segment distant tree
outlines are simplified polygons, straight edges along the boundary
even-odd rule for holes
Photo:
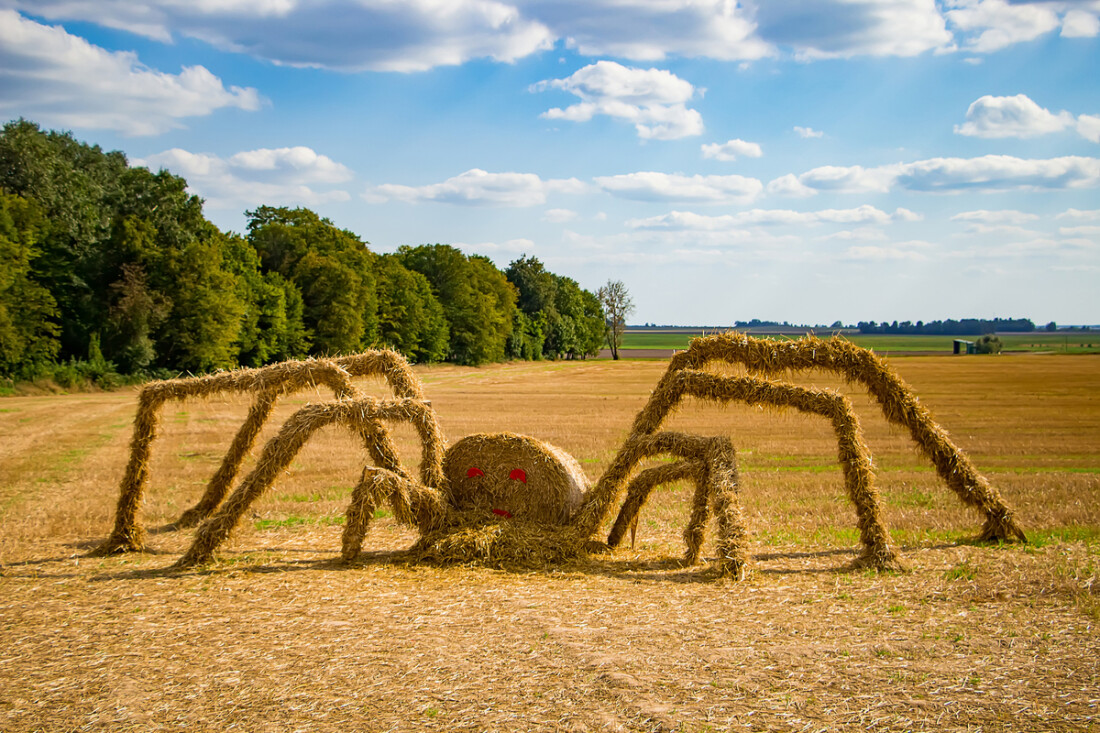
[[[975,351],[980,354],[998,354],[1002,352],[1003,345],[998,336],[988,334],[980,337],[975,343]]]
[[[623,281],[610,281],[598,290],[597,296],[603,308],[605,317],[605,338],[615,361],[619,358],[619,350],[626,324],[626,320],[634,310],[634,305]]]
[[[1057,332],[1058,327],[1055,321],[1051,321],[1046,324],[1045,329],[1048,332]]]
[[[47,225],[39,209],[32,201],[0,191],[0,374],[28,374],[50,362],[58,351],[57,307],[51,293],[34,278],[34,264],[40,255],[38,238]]]
[[[379,255],[374,262],[378,289],[378,313],[381,344],[399,351],[415,362],[422,363],[441,361],[446,358],[448,346],[448,327],[442,305],[432,292],[427,278],[420,273],[407,269],[395,255]]]

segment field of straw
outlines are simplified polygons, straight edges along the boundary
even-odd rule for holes
[[[840,388],[852,397],[873,454],[885,518],[907,572],[850,571],[857,552],[856,516],[846,497],[832,429],[821,417],[734,405],[724,408],[687,403],[668,428],[731,437],[737,449],[750,542],[747,580],[719,580],[679,562],[692,498],[691,485],[660,489],[642,511],[636,546],[542,572],[416,565],[403,554],[417,536],[380,510],[355,564],[339,563],[343,513],[365,457],[346,431],[329,430],[310,443],[250,514],[214,563],[186,571],[170,570],[195,531],[164,529],[199,498],[250,406],[246,396],[166,405],[142,518],[150,533],[147,553],[97,558],[87,554],[110,533],[138,392],[0,397],[0,731],[413,731],[418,730],[745,731],[1100,731],[1100,356],[902,357],[890,362],[1014,510],[1031,543],[997,547],[969,543],[982,526],[868,398],[830,378],[808,376],[797,383]],[[660,361],[503,364],[479,369],[445,366],[417,369],[450,443],[472,432],[512,431],[543,439],[572,453],[592,480],[606,468],[664,369]],[[281,402],[250,459],[297,406],[329,395],[305,392]],[[395,437],[408,465],[418,461],[414,432],[402,428]]]

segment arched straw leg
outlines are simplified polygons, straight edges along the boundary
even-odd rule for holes
[[[645,502],[657,486],[679,480],[691,480],[695,487],[692,513],[683,534],[685,542],[685,561],[694,564],[699,561],[706,534],[706,525],[712,513],[717,516],[719,569],[722,575],[743,578],[746,556],[744,523],[738,498],[739,486],[734,448],[727,436],[703,437],[678,433],[662,433],[637,440],[633,453],[638,462],[662,453],[670,453],[683,459],[676,463],[647,469],[637,474],[626,487],[626,498],[610,531],[607,542],[610,547],[618,547],[627,529],[634,525]]]
[[[237,475],[244,458],[252,448],[256,439],[271,413],[277,401],[277,393],[266,390],[258,395],[250,408],[247,418],[238,431],[218,470],[208,483],[203,495],[197,504],[184,512],[175,524],[180,528],[193,527],[210,515],[224,499]]]
[[[416,524],[424,532],[434,529],[446,511],[445,500],[442,494],[436,489],[418,484],[384,469],[366,466],[360,481],[354,489],[346,514],[346,520],[342,538],[342,559],[346,562],[352,561],[359,555],[363,541],[375,512],[382,503],[388,500],[398,521],[405,524]],[[430,517],[435,521],[425,522],[424,517]]]
[[[694,370],[681,369],[666,374],[635,422],[635,432],[619,452],[607,471],[587,497],[577,514],[578,527],[590,533],[595,532],[623,491],[628,477],[640,459],[636,455],[646,436],[657,438],[665,434],[656,432],[670,413],[687,397],[725,404],[733,401],[793,408],[828,418],[832,424],[838,443],[838,458],[844,472],[847,492],[856,509],[863,552],[856,564],[883,569],[896,569],[902,567],[881,518],[869,452],[863,440],[859,423],[847,399],[836,392],[798,386],[752,376],[726,377]]]
[[[227,539],[247,509],[269,489],[277,477],[290,463],[309,439],[321,428],[334,424],[342,424],[359,437],[374,457],[382,454],[378,447],[382,438],[389,438],[380,421],[408,421],[417,428],[425,444],[422,473],[432,475],[441,471],[443,443],[431,409],[425,403],[415,400],[380,401],[372,398],[363,398],[358,400],[346,400],[305,406],[292,416],[266,445],[256,466],[222,505],[220,509],[199,527],[191,547],[177,563],[177,567],[189,567],[209,561],[218,547]],[[406,472],[396,461],[395,452],[383,468],[404,480],[409,480]],[[424,522],[429,512],[415,503],[406,513]]]

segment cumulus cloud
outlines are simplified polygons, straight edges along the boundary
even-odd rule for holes
[[[588,57],[610,57],[649,62],[676,57],[745,61],[785,55],[805,60],[867,56],[911,56],[963,47],[982,54],[1037,37],[1061,26],[1063,37],[1086,37],[1100,34],[1096,3],[1068,0],[1009,2],[1001,0],[779,0],[527,0],[328,0],[320,4],[297,0],[142,0],[0,0],[1,6],[53,21],[82,21],[135,33],[166,43],[180,37],[195,38],[226,52],[243,53],[276,64],[344,70],[416,71],[483,58],[512,62],[546,50],[560,43]]]
[[[1053,113],[1037,104],[1024,94],[1002,97],[987,95],[981,97],[969,106],[964,124],[953,128],[956,134],[986,138],[1028,138],[1060,131],[1076,124],[1073,115],[1065,111]]]
[[[548,195],[552,193],[583,193],[586,189],[585,184],[575,178],[543,180],[536,174],[511,172],[491,173],[478,169],[472,169],[442,182],[417,187],[395,184],[385,184],[372,187],[363,194],[363,198],[370,203],[380,203],[391,200],[413,203],[435,202],[461,205],[484,206],[524,207],[545,204]]]
[[[1100,221],[1100,210],[1082,210],[1070,208],[1056,216],[1056,219],[1070,219],[1092,221]]]
[[[990,225],[1018,225],[1039,219],[1037,215],[1014,210],[1000,210],[996,211],[986,210],[976,210],[959,213],[951,217],[951,221],[973,222]]]
[[[962,32],[972,34],[964,44],[966,49],[979,53],[989,53],[1017,43],[1032,40],[1059,27],[1059,20],[1056,10],[1058,3],[1010,3],[1005,0],[955,0],[952,4],[954,9],[946,11],[947,18],[954,27]]]
[[[321,4],[292,0],[250,0],[182,2],[175,0],[149,0],[140,3],[127,0],[2,0],[7,4],[37,16],[87,21],[140,34],[166,42],[179,35],[198,39],[224,51],[243,53],[278,64],[305,67],[319,67],[349,71],[419,71],[485,57],[508,63],[553,46],[554,37],[542,23],[524,16],[514,3],[491,0],[331,0]]]
[[[347,191],[327,186],[349,180],[352,176],[351,171],[341,164],[306,147],[274,148],[239,152],[227,158],[208,153],[195,153],[177,148],[131,161],[135,165],[146,166],[152,169],[165,169],[186,179],[190,190],[204,199],[208,207],[219,209],[236,209],[262,204],[295,206],[347,201],[351,198]]]
[[[738,139],[732,139],[724,143],[705,144],[700,147],[704,158],[730,162],[735,161],[738,156],[758,158],[764,154],[759,144]]]
[[[566,91],[580,98],[580,102],[564,109],[554,107],[543,114],[546,119],[580,122],[588,121],[597,115],[604,115],[634,123],[638,136],[643,139],[674,139],[702,134],[703,130],[702,118],[697,111],[686,106],[696,93],[695,86],[665,70],[627,67],[611,61],[600,61],[582,68],[567,78],[541,81],[530,88],[536,92],[554,89]]]
[[[691,212],[675,211],[662,215],[640,219],[629,220],[626,225],[632,229],[651,230],[704,231],[716,231],[755,226],[814,226],[824,224],[885,224],[894,221],[912,221],[916,215],[905,209],[898,209],[891,215],[869,204],[850,209],[829,209],[802,212],[782,209],[754,209],[731,215],[711,216],[702,215]]]
[[[1093,8],[1094,12],[1090,12],[1080,9],[1074,9],[1067,11],[1063,19],[1061,36],[1075,38],[1094,37],[1100,34],[1100,19],[1095,11],[1100,10],[1094,4]]]
[[[824,133],[813,129],[809,127],[794,126],[794,130],[801,138],[806,139],[819,138],[823,137]]]
[[[904,164],[894,164],[871,168],[856,166],[822,166],[798,175],[788,174],[769,182],[767,192],[774,195],[807,196],[820,192],[841,193],[886,193],[897,187],[915,191],[939,192],[1085,189],[1100,186],[1100,159],[1077,156],[1068,156],[1046,159],[1025,159],[1001,155],[990,155],[974,158],[935,158]]]
[[[710,203],[726,203],[751,201],[763,191],[763,185],[758,179],[735,175],[715,176],[670,174],[655,172],[637,172],[623,175],[598,177],[594,180],[604,191],[621,198],[644,201],[672,201]]]
[[[577,218],[577,212],[569,209],[556,208],[547,210],[542,217],[543,221],[551,223],[563,223],[571,221]]]
[[[1100,116],[1094,115],[1086,115],[1082,114],[1077,119],[1077,131],[1081,136],[1094,143],[1100,143]]]
[[[755,33],[756,25],[739,4],[714,0],[695,0],[691,2],[670,2],[656,0],[521,0],[517,4],[525,13],[543,23],[569,46],[585,56],[610,56],[640,61],[658,61],[672,55],[688,57],[703,57],[730,61],[759,59],[774,53],[772,45]]]
[[[22,115],[52,126],[115,130],[127,136],[152,135],[183,126],[180,119],[208,115],[221,108],[259,109],[262,100],[255,88],[225,87],[222,81],[203,66],[184,67],[179,74],[164,73],[142,66],[135,53],[111,52],[66,32],[62,27],[41,25],[10,10],[0,10],[0,77],[4,91],[0,99],[0,112],[7,116]]]
[[[746,4],[752,9],[750,15],[757,22],[759,35],[771,44],[791,49],[798,57],[807,59],[861,56],[911,56],[950,45],[952,37],[934,0],[817,0],[811,3],[800,0],[757,0]]]

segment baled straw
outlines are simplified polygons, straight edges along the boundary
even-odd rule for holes
[[[167,401],[211,396],[222,393],[255,393],[256,397],[243,424],[236,434],[217,471],[208,484],[201,499],[177,520],[177,526],[192,526],[212,512],[223,500],[247,455],[280,396],[323,385],[331,389],[337,398],[349,398],[359,394],[350,381],[350,377],[383,376],[397,396],[423,400],[422,386],[404,358],[393,351],[371,351],[330,361],[326,360],[289,361],[258,369],[243,369],[195,378],[167,380],[146,385],[140,395],[127,468],[120,485],[114,528],[110,537],[92,553],[102,555],[144,548],[145,530],[137,516],[149,479],[148,461],[157,432],[160,407]],[[380,443],[371,447],[372,456],[379,462],[394,463],[397,451],[385,436]]]
[[[469,435],[449,448],[442,462],[446,488],[452,505],[459,509],[478,509],[506,511],[516,518],[537,523],[564,524],[579,505],[588,487],[588,480],[580,466],[573,457],[556,447],[530,437],[507,433]],[[523,478],[512,478],[515,470],[523,471]]]
[[[199,527],[191,547],[177,563],[176,567],[189,567],[209,561],[218,547],[226,541],[246,510],[270,488],[279,474],[288,466],[304,445],[318,430],[333,424],[343,425],[359,437],[369,450],[386,434],[382,421],[408,421],[416,427],[424,442],[423,473],[430,476],[437,472],[444,443],[431,409],[423,402],[409,399],[383,401],[367,398],[306,405],[288,419],[277,435],[268,441],[255,467],[215,513]],[[441,522],[442,504],[425,491],[412,496],[404,495],[394,500],[395,515],[413,518],[427,528]],[[381,468],[409,483],[411,478],[399,463],[390,463]],[[356,492],[361,496],[370,493],[370,501],[376,501],[378,496],[365,487],[373,477],[366,472]],[[369,500],[359,498],[365,508]]]

